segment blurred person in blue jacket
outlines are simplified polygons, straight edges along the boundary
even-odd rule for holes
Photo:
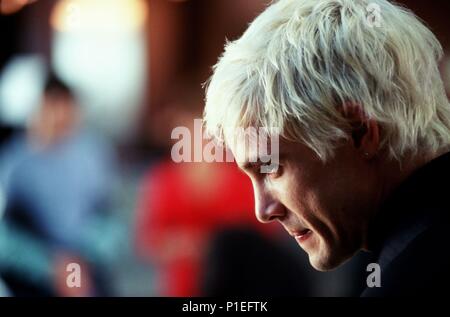
[[[50,75],[45,88],[41,106],[30,122],[25,134],[16,136],[0,150],[0,181],[6,195],[6,212],[4,221],[0,226],[0,272],[4,273],[5,279],[12,292],[21,295],[37,295],[86,296],[107,294],[106,287],[102,287],[103,274],[98,269],[105,260],[101,251],[101,241],[107,239],[98,229],[103,219],[101,211],[108,210],[108,202],[114,182],[113,154],[105,141],[97,136],[82,129],[80,107],[71,89],[54,75]],[[70,288],[65,284],[69,273],[66,268],[69,263],[78,263],[81,268],[81,287]]]

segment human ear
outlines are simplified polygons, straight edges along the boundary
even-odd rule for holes
[[[371,158],[377,153],[380,142],[380,130],[379,125],[376,121],[371,119],[365,114],[362,106],[355,103],[346,103],[338,109],[341,114],[349,123],[351,130],[350,131],[354,147],[366,158]]]

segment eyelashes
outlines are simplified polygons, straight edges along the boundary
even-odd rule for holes
[[[273,170],[268,172],[267,175],[269,178],[274,179],[281,177],[283,173],[283,169],[281,165],[277,165],[277,168],[273,168]]]

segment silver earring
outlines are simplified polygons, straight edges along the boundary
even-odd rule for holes
[[[369,153],[367,152],[366,152],[363,154],[367,157],[369,157]]]

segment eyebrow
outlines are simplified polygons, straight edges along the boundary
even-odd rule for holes
[[[264,163],[260,157],[254,158],[251,160],[244,162],[244,164],[240,166],[239,166],[242,170],[247,171],[255,170],[266,164],[270,164],[270,162],[271,156],[269,155],[262,157],[265,159],[269,159],[264,161],[267,161],[265,162]],[[285,153],[280,153],[278,159],[279,162],[281,162],[285,156]]]
[[[248,161],[250,162],[245,162],[240,168],[245,171],[255,170],[255,169],[260,167],[264,163],[260,161],[254,162]]]

